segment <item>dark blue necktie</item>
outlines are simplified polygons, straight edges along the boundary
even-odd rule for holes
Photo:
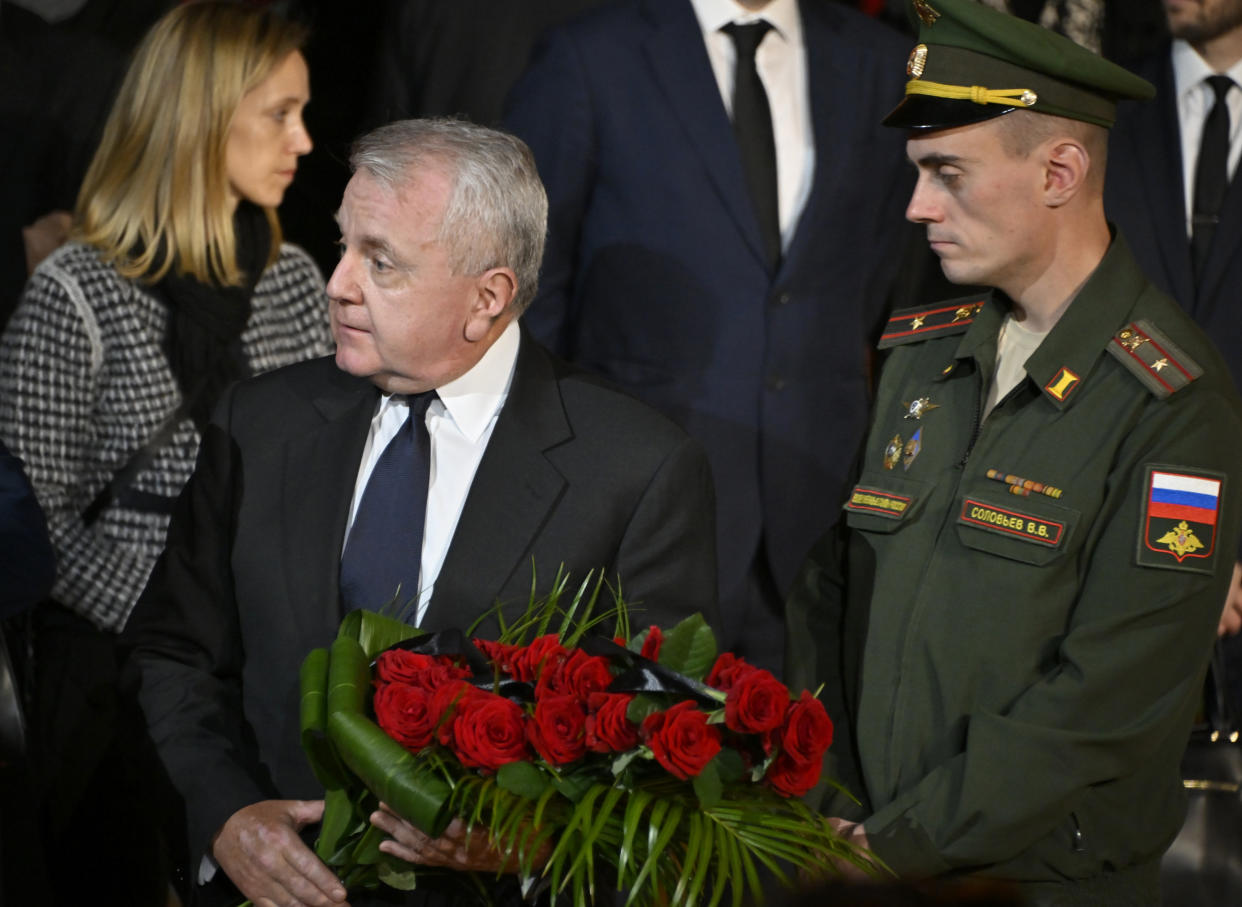
[[[409,398],[409,415],[376,462],[363,493],[341,560],[340,583],[343,604],[346,610],[362,609],[377,610],[397,598],[400,607],[417,598],[430,468],[430,440],[426,427],[425,412],[436,394],[432,391]]]

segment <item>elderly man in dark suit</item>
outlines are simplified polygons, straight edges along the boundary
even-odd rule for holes
[[[338,904],[345,891],[296,834],[322,812],[319,790],[298,747],[296,669],[305,652],[332,639],[344,609],[408,601],[404,613],[425,629],[467,626],[498,600],[525,603],[534,579],[545,592],[561,563],[580,577],[599,569],[639,607],[638,620],[661,623],[700,609],[713,621],[715,582],[713,499],[706,457],[682,431],[641,404],[552,358],[521,332],[516,319],[534,291],[546,220],[546,200],[528,149],[510,135],[453,121],[404,121],[377,130],[355,145],[352,177],[339,212],[342,257],[328,285],[337,350],[335,359],[311,362],[243,383],[223,403],[171,525],[167,549],[126,631],[153,739],[186,804],[191,851],[212,857],[191,867],[205,879],[219,866],[247,897],[290,904]],[[409,858],[412,829],[381,818],[395,855]]]
[[[549,246],[538,295],[527,318],[532,333],[565,357],[597,371],[672,417],[707,448],[718,495],[721,608],[727,647],[771,669],[780,665],[784,598],[808,549],[835,518],[869,410],[869,356],[898,266],[889,251],[904,229],[901,214],[909,183],[899,139],[876,126],[900,87],[899,72],[909,50],[896,33],[841,4],[823,0],[627,0],[552,31],[510,97],[505,124],[531,145],[550,196]]]
[[[1157,87],[1155,103],[1120,105],[1109,148],[1109,174],[1105,192],[1106,212],[1130,241],[1136,257],[1153,283],[1172,296],[1212,338],[1230,367],[1235,384],[1242,389],[1242,316],[1238,304],[1238,288],[1242,283],[1242,181],[1236,177],[1242,145],[1242,0],[1207,0],[1193,3],[1165,2],[1172,42],[1136,64],[1134,70]],[[1235,711],[1242,711],[1242,640],[1236,636],[1242,628],[1242,556],[1240,552],[1220,623],[1220,635],[1236,637],[1224,641],[1228,680]]]

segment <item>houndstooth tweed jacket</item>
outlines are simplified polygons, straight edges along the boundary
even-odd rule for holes
[[[161,347],[166,325],[166,307],[137,283],[120,277],[91,246],[70,242],[44,261],[32,276],[0,342],[0,438],[23,460],[47,519],[59,563],[53,597],[102,628],[120,632],[164,544],[168,514],[121,497],[88,526],[81,515],[118,470],[145,446],[182,399]],[[285,243],[277,261],[261,276],[252,298],[252,314],[241,340],[253,374],[332,352],[323,277],[305,251]],[[187,417],[131,485],[133,498],[174,499],[193,470],[200,438]]]

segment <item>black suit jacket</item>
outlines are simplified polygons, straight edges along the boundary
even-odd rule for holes
[[[356,475],[378,392],[370,382],[339,372],[331,358],[295,365],[240,384],[228,395],[203,443],[198,464],[171,521],[168,546],[124,634],[151,734],[170,775],[185,799],[191,852],[202,853],[214,833],[235,810],[261,799],[322,796],[298,744],[298,666],[307,651],[332,641],[342,614],[338,586],[339,559]],[[641,404],[554,359],[524,336],[511,389],[476,473],[422,627],[465,627],[499,599],[524,604],[530,593],[532,561],[545,591],[562,562],[580,579],[593,567],[620,579],[637,621],[666,623],[699,609],[714,622],[715,574],[713,493],[704,454],[679,429]]]
[[[902,132],[881,127],[880,119],[901,99],[907,40],[842,5],[821,0],[800,0],[815,158],[812,189],[778,273],[770,275],[734,136],[690,0],[632,0],[606,7],[549,33],[509,100],[506,125],[531,145],[550,199],[549,239],[538,296],[525,317],[535,337],[672,416],[707,448],[717,488],[722,601],[736,596],[763,534],[771,570],[783,595],[812,544],[836,518],[846,478],[866,423],[869,397],[868,358],[897,266],[887,251],[900,232],[909,182]],[[732,638],[751,631],[736,615],[725,615]]]

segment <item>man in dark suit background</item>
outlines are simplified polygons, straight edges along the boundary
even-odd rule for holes
[[[715,574],[713,504],[708,466],[700,448],[679,429],[641,404],[550,357],[520,331],[516,319],[533,294],[546,222],[546,200],[528,149],[511,136],[463,123],[405,120],[360,139],[340,213],[342,259],[328,284],[337,355],[237,385],[222,405],[170,527],[168,547],[126,631],[144,710],[161,757],[185,801],[191,852],[211,858],[191,866],[203,880],[220,868],[248,898],[300,904],[338,903],[345,892],[296,834],[322,813],[319,789],[299,748],[297,722],[297,668],[305,652],[332,639],[344,607],[378,607],[402,585],[410,619],[426,629],[464,628],[498,600],[525,603],[535,575],[544,592],[562,562],[581,580],[590,569],[601,569],[637,605],[636,620],[663,623],[700,609],[714,622]],[[385,515],[381,506],[413,491],[424,497]]]
[[[888,251],[904,230],[901,213],[910,183],[899,138],[876,126],[900,87],[900,64],[910,50],[897,34],[841,4],[814,0],[632,0],[608,6],[549,33],[509,100],[505,124],[531,145],[550,197],[550,231],[539,295],[526,319],[534,335],[563,355],[611,379],[672,417],[708,450],[717,492],[721,603],[726,647],[772,669],[781,661],[783,600],[809,547],[836,518],[845,479],[865,425],[869,393],[869,351],[884,312],[887,292],[898,270]]]
[[[1129,241],[1150,280],[1178,301],[1211,337],[1228,363],[1236,385],[1242,389],[1242,317],[1238,289],[1242,284],[1242,181],[1235,177],[1242,150],[1242,0],[1164,0],[1172,43],[1134,65],[1134,70],[1157,87],[1155,102],[1120,104],[1109,147],[1109,174],[1104,197],[1108,215]],[[1242,639],[1236,636],[1242,627],[1242,556],[1238,558],[1219,630],[1225,641],[1228,681],[1235,712],[1242,712]]]

